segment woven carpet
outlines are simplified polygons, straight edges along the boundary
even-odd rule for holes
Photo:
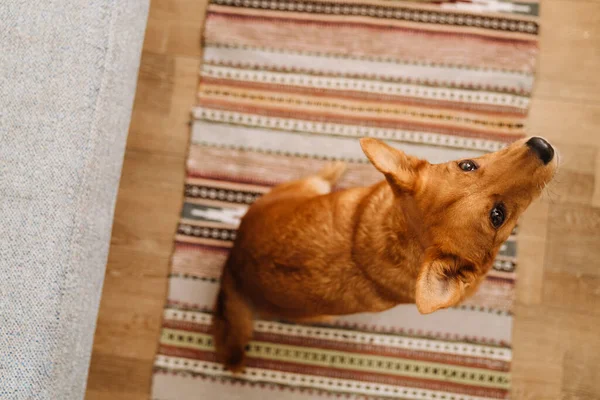
[[[329,159],[347,160],[350,167],[339,188],[370,184],[383,179],[363,157],[357,138],[367,136],[381,138],[410,153],[437,162],[470,157],[496,150],[523,136],[538,50],[538,3],[487,0],[451,2],[411,2],[387,0],[213,0],[208,9],[197,107],[193,111],[193,125],[183,209],[176,239],[161,338],[155,365],[152,398],[160,400],[245,399],[379,398],[445,400],[504,399],[510,396],[512,306],[516,273],[516,230],[503,248],[479,293],[460,306],[425,316],[419,315],[414,305],[403,305],[382,313],[345,316],[328,325],[294,325],[273,321],[257,321],[246,373],[234,377],[215,362],[209,328],[220,271],[236,233],[236,227],[249,205],[274,185],[315,172]]]

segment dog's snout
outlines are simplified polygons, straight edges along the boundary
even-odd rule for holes
[[[552,146],[544,139],[539,137],[533,137],[526,142],[526,143],[529,148],[542,160],[544,164],[548,164],[552,160],[554,156],[554,150]]]

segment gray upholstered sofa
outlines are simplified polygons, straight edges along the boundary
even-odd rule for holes
[[[131,112],[148,9],[148,0],[1,0],[0,5],[0,399],[42,399],[63,400],[83,398],[110,237],[114,206]]]

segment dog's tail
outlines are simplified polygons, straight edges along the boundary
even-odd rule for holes
[[[347,167],[346,163],[341,161],[334,161],[336,162],[331,162],[327,164],[318,172],[318,176],[328,182],[333,186],[345,172]]]
[[[245,360],[245,349],[252,336],[253,324],[253,313],[251,307],[236,288],[236,284],[229,270],[227,264],[222,276],[220,289],[217,296],[213,318],[213,335],[217,358],[219,362],[223,363],[226,368],[234,372],[242,372]]]

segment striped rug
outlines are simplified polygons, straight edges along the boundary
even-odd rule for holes
[[[475,156],[502,148],[507,143],[523,136],[533,83],[538,44],[538,2],[527,1],[482,0],[439,2],[384,0],[214,0],[208,7],[197,107],[193,111],[193,125],[183,209],[176,239],[161,338],[155,365],[152,399],[161,400],[235,399],[311,399],[315,398],[452,400],[507,399],[510,393],[512,308],[516,268],[516,230],[499,254],[493,269],[476,296],[457,307],[425,316],[419,315],[414,305],[400,306],[386,312],[343,317],[329,325],[305,326],[257,320],[246,373],[234,377],[215,362],[209,328],[221,268],[236,234],[236,227],[250,204],[276,184],[310,174],[332,158],[349,161],[349,171],[339,184],[340,188],[371,184],[382,178],[365,160],[358,144],[358,137],[374,136],[432,162]]]

